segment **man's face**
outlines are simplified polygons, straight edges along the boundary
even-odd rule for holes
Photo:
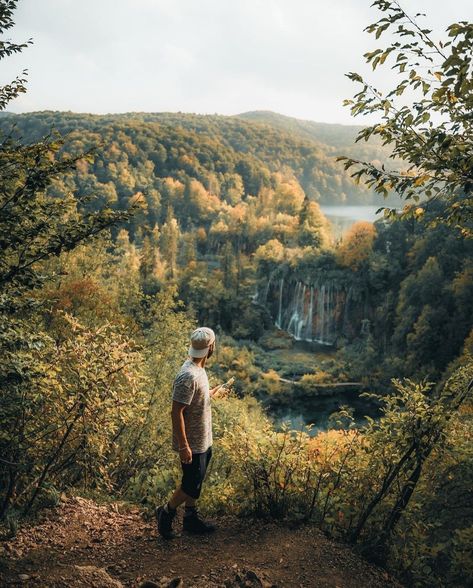
[[[213,344],[209,346],[208,355],[207,353],[207,358],[210,358],[212,356],[214,349],[214,344],[215,346],[214,342]]]

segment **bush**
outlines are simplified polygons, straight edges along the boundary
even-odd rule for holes
[[[361,429],[354,428],[350,412],[341,409],[339,416],[349,423],[347,429],[327,431],[311,438],[308,429],[301,431],[274,431],[268,421],[255,426],[234,419],[220,441],[221,467],[226,467],[225,496],[227,506],[237,512],[255,514],[259,516],[312,520],[332,536],[357,544],[366,555],[397,570],[408,583],[421,586],[468,585],[471,581],[471,555],[465,544],[471,534],[473,511],[468,495],[473,481],[473,452],[470,442],[473,424],[471,402],[468,398],[468,385],[473,369],[472,362],[458,370],[439,392],[434,392],[431,384],[395,381],[395,393],[385,398],[375,395],[384,405],[382,417],[378,421],[368,418],[368,425]]]
[[[303,375],[300,381],[300,385],[304,388],[304,390],[310,391],[319,384],[331,383],[335,381],[333,375],[323,370],[318,370],[316,373]]]

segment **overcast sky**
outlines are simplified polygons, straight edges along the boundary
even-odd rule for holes
[[[379,46],[372,36],[363,32],[363,28],[379,16],[368,0],[19,0],[15,18],[16,26],[9,34],[16,42],[33,37],[34,44],[20,55],[6,59],[2,64],[1,83],[25,68],[29,70],[28,93],[10,104],[9,111],[20,112],[48,109],[98,113],[140,111],[161,111],[234,114],[250,110],[271,110],[292,116],[326,122],[361,123],[362,119],[352,119],[341,100],[352,96],[355,86],[343,75],[349,71],[365,72],[363,53]],[[421,21],[441,34],[450,22],[473,19],[473,0],[404,0],[403,6],[411,12],[427,12],[427,18]],[[378,79],[378,88],[389,82],[389,68],[386,75]]]

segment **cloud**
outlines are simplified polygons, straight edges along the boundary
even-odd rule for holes
[[[34,38],[34,45],[22,54],[5,60],[2,76],[3,82],[26,66],[30,72],[28,94],[12,103],[12,110],[53,109],[98,112],[149,111],[181,111],[231,114],[252,109],[273,109],[290,115],[332,122],[351,122],[347,110],[342,107],[342,100],[352,95],[354,88],[344,75],[349,70],[364,71],[362,54],[373,46],[373,41],[362,29],[377,17],[368,0],[83,0],[20,0],[12,33],[15,39]],[[448,23],[467,16],[468,0],[460,0],[446,7],[441,1],[411,0],[412,11],[427,11],[435,24],[444,29]],[[379,81],[388,83],[389,69]]]

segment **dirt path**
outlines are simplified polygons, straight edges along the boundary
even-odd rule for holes
[[[42,520],[32,527],[22,529],[14,540],[0,542],[0,586],[23,586],[61,588],[87,586],[98,588],[138,587],[145,580],[155,582],[157,586],[208,587],[281,587],[360,588],[397,587],[401,586],[384,571],[369,564],[357,556],[347,547],[330,541],[318,530],[309,526],[291,530],[281,525],[229,518],[217,520],[219,530],[213,535],[205,538],[183,535],[167,543],[157,536],[154,521],[145,521],[138,510],[131,510],[115,505],[100,506],[89,500],[74,498],[63,501],[58,508],[44,512]],[[176,529],[181,526],[178,519]]]

